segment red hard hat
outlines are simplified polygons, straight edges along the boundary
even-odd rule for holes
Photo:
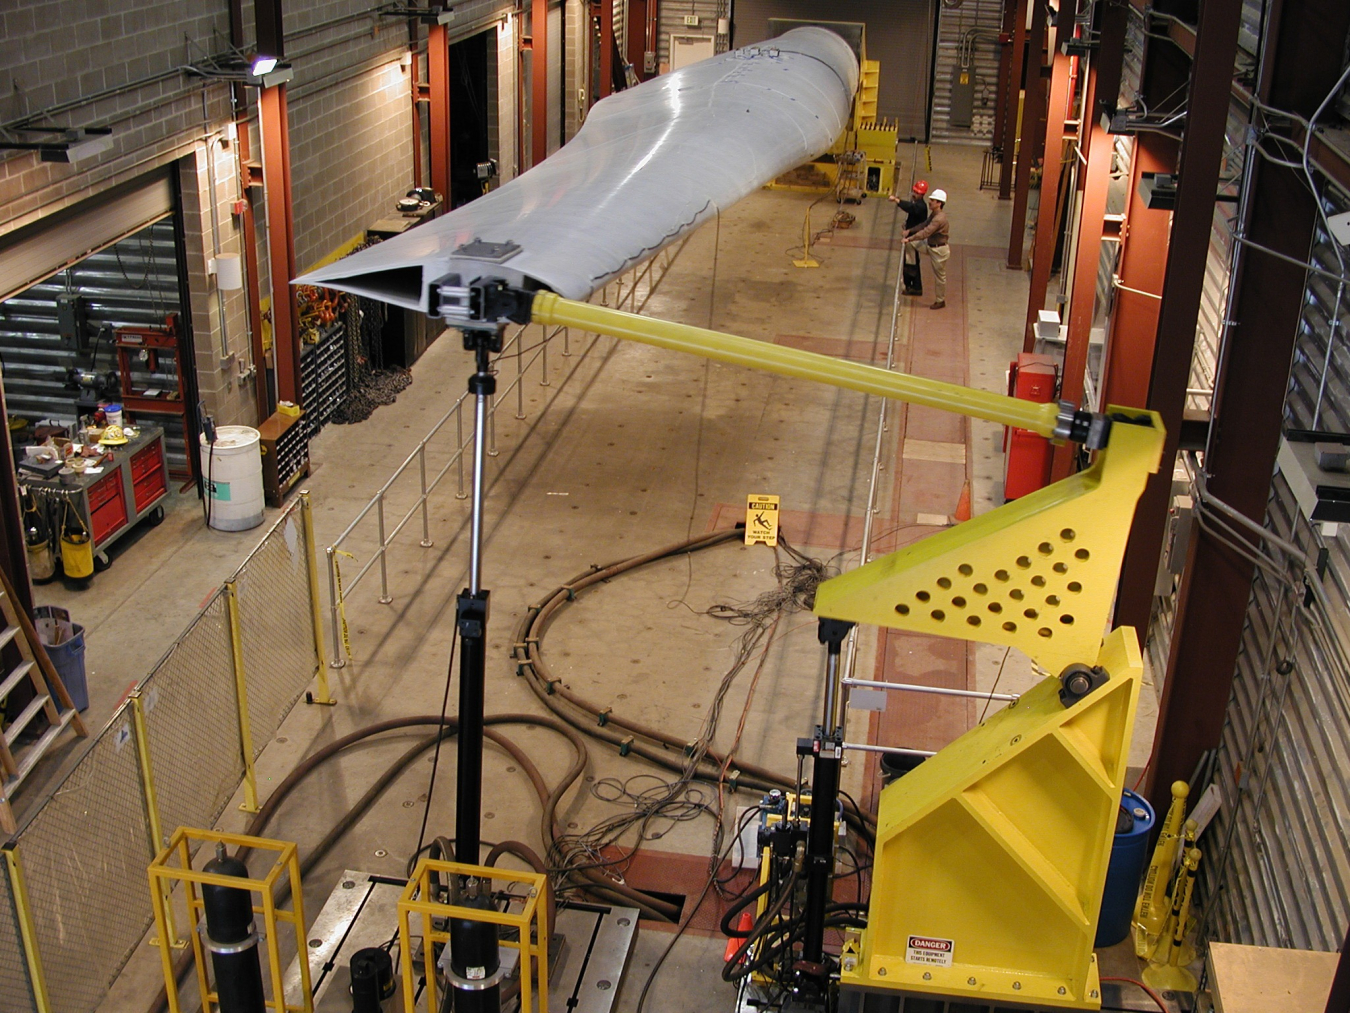
[[[914,183],[912,189],[913,193],[922,196],[926,194],[928,190],[928,185],[926,181],[921,179]]]

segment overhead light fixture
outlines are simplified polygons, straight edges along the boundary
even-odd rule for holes
[[[292,65],[288,62],[280,61],[271,57],[259,57],[254,59],[248,74],[244,80],[247,85],[264,88],[272,87],[292,80],[294,76]]]
[[[51,127],[20,127],[12,129],[17,133],[31,133],[56,135],[48,139],[29,142],[13,142],[0,139],[0,149],[37,151],[42,162],[71,164],[95,157],[113,146],[112,132],[110,128],[87,127],[81,128]]]

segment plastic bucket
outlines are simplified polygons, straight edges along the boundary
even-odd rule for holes
[[[248,426],[222,426],[217,428],[217,438],[214,444],[208,444],[204,434],[200,436],[201,473],[206,484],[210,527],[223,531],[240,531],[259,526],[264,520],[264,501],[260,433]]]
[[[85,662],[84,626],[69,621],[69,614],[66,610],[51,606],[40,606],[34,609],[35,624],[41,641],[76,709],[81,712],[89,707]]]
[[[1155,822],[1155,812],[1147,800],[1127,789],[1122,796],[1122,807],[1133,817],[1133,825],[1127,830],[1115,834],[1103,895],[1103,899],[1094,943],[1095,947],[1112,946],[1124,940],[1129,934],[1140,883],[1148,858],[1148,845]]]

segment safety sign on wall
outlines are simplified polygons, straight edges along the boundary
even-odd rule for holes
[[[745,545],[763,544],[776,547],[778,538],[780,497],[776,496],[751,494],[747,498],[747,506],[745,526]]]

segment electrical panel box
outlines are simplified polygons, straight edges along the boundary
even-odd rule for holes
[[[87,344],[85,332],[86,314],[83,297],[76,293],[61,293],[56,298],[56,302],[58,329],[63,347],[72,350],[82,350]]]
[[[957,65],[952,71],[950,92],[949,125],[953,128],[968,128],[972,125],[975,89],[973,67],[964,67]]]

